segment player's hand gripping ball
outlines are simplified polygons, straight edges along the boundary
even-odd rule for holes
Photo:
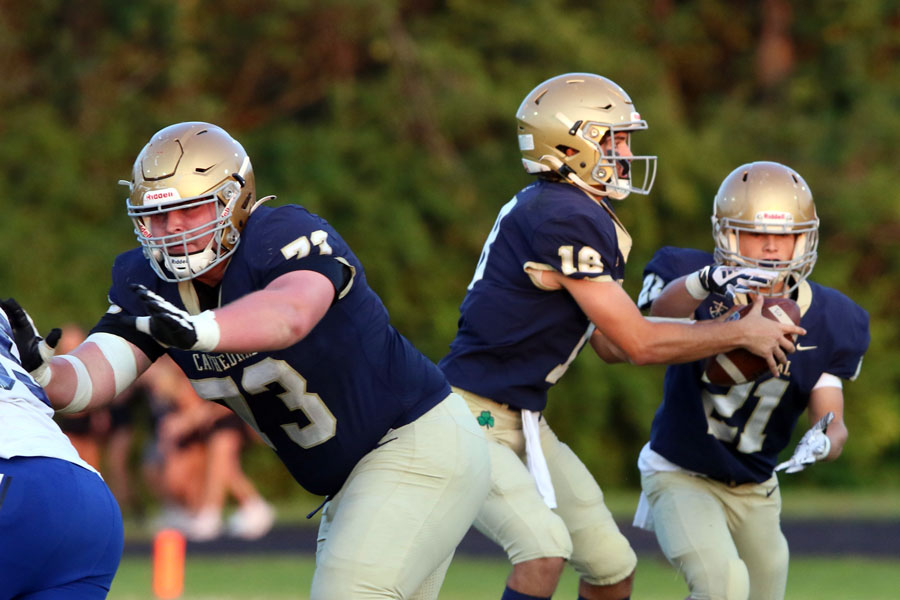
[[[707,359],[705,370],[706,378],[713,384],[725,386],[730,386],[744,383],[755,380],[769,371],[768,365],[765,359],[743,348],[739,348],[725,353],[721,353]],[[789,298],[777,297],[765,297],[761,314],[766,318],[784,323],[791,323],[799,325],[801,318],[801,312],[798,304]],[[747,305],[742,307],[731,316],[737,319],[743,318],[752,306]]]

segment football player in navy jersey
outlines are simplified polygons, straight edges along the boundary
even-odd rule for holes
[[[455,547],[470,526],[489,489],[488,445],[462,399],[452,392],[442,372],[392,327],[385,307],[367,283],[362,266],[341,236],[323,219],[296,205],[267,208],[256,195],[253,169],[244,148],[219,126],[189,121],[164,128],[153,136],[135,160],[127,205],[141,246],[118,256],[113,267],[109,310],[82,344],[68,356],[52,358],[35,369],[55,406],[79,410],[107,403],[165,352],[182,368],[201,397],[228,405],[259,433],[305,490],[327,497],[321,521],[311,598],[434,598]]]
[[[843,421],[842,380],[855,380],[869,342],[868,314],[842,293],[807,280],[816,262],[819,224],[810,188],[797,172],[779,163],[757,162],[738,167],[724,179],[715,197],[713,220],[715,253],[672,247],[661,248],[647,265],[640,305],[654,315],[711,320],[748,299],[737,290],[709,290],[701,282],[725,278],[736,269],[761,269],[775,273],[768,286],[756,288],[763,295],[791,297],[801,308],[801,324],[808,332],[796,341],[796,351],[779,369],[779,373],[729,387],[713,385],[704,376],[704,362],[698,361],[669,366],[666,373],[663,400],[653,420],[650,440],[639,456],[643,493],[634,524],[655,530],[662,551],[684,576],[693,598],[736,600],[784,599],[788,568],[788,546],[780,528],[781,499],[775,471],[797,472],[818,460],[834,460],[840,453],[849,433]],[[779,453],[788,445],[796,422],[805,410],[812,425],[787,461],[776,465]]]
[[[572,73],[547,79],[528,94],[517,111],[519,145],[526,170],[538,176],[502,208],[486,242],[461,307],[457,334],[440,365],[454,388],[463,396],[490,440],[493,488],[474,525],[504,548],[513,566],[502,599],[550,598],[568,559],[580,575],[579,597],[621,600],[630,596],[636,556],[605,506],[601,489],[577,456],[555,436],[542,415],[549,388],[558,381],[586,342],[610,363],[625,360],[640,364],[693,360],[741,346],[766,358],[772,370],[794,347],[782,334],[803,330],[763,319],[759,303],[742,322],[686,324],[646,320],[621,285],[632,240],[614,212],[611,200],[621,200],[631,193],[648,194],[655,175],[656,157],[633,155],[630,136],[647,128],[626,92],[611,80],[594,74]]]
[[[119,564],[123,548],[123,527],[120,509],[109,488],[94,468],[80,458],[74,447],[53,419],[54,410],[43,390],[27,372],[13,339],[13,329],[21,329],[29,339],[36,335],[28,319],[16,320],[16,315],[24,315],[13,299],[1,302],[0,319],[0,599],[102,599],[106,597]]]

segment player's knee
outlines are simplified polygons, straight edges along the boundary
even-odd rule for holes
[[[619,534],[615,536],[607,536],[601,545],[597,543],[577,544],[577,551],[573,553],[572,562],[576,570],[581,576],[582,581],[594,586],[608,586],[621,583],[631,577],[637,564],[637,556],[624,536]]]
[[[738,559],[729,560],[726,570],[727,575],[726,580],[725,596],[724,600],[746,600],[749,598],[750,584],[748,571],[744,562]]]
[[[488,537],[502,546],[506,551],[510,562],[515,565],[542,558],[555,557],[566,560],[572,555],[573,543],[564,522],[554,513],[547,511],[547,515],[530,523],[520,519],[508,519],[502,526],[495,530],[482,527],[482,523],[476,521],[475,526]]]
[[[748,600],[750,588],[749,574],[746,565],[742,560],[736,558],[730,559],[725,558],[705,563],[702,569],[690,570],[682,567],[691,591],[691,598],[707,598],[711,600]]]
[[[771,544],[767,547],[765,552],[754,556],[751,563],[754,579],[758,577],[763,577],[769,580],[781,579],[786,577],[787,567],[789,560],[789,551],[786,539],[782,536],[778,539],[773,539]]]

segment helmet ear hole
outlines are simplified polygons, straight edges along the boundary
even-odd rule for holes
[[[734,229],[728,229],[726,234],[727,244],[727,248],[731,253],[736,255],[740,254],[740,250],[739,237]]]
[[[794,248],[792,256],[792,260],[796,260],[802,258],[806,252],[807,240],[807,233],[796,234]]]

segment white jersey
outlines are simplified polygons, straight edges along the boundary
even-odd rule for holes
[[[89,464],[82,460],[73,446],[52,417],[54,412],[43,390],[21,365],[18,351],[13,340],[11,328],[6,314],[0,309],[0,458],[10,458],[18,456],[36,456],[62,459],[96,472]]]

